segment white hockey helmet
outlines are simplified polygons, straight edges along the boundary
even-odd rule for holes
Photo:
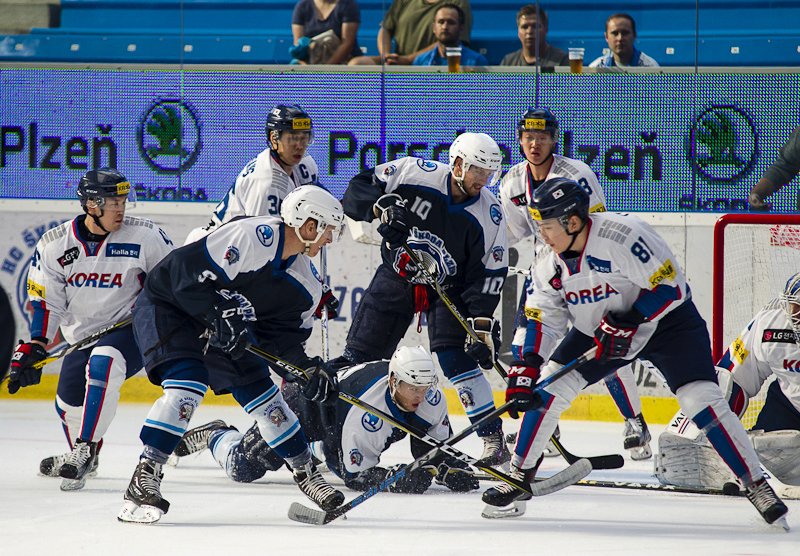
[[[794,332],[795,336],[795,342],[800,346],[800,273],[796,273],[789,278],[783,291],[780,296],[783,308]]]
[[[390,378],[394,377],[395,379],[414,386],[422,386],[430,388],[434,388],[438,382],[437,372],[433,361],[429,353],[421,346],[401,346],[395,352],[390,360],[388,373]]]
[[[330,193],[322,187],[314,185],[303,185],[290,192],[282,202],[280,212],[283,223],[295,229],[296,234],[307,247],[316,242],[321,238],[328,226],[333,226],[337,232],[341,232],[344,220],[344,213],[341,203]],[[317,237],[311,241],[305,240],[300,235],[300,228],[309,218],[317,221]]]
[[[487,187],[495,184],[500,177],[503,154],[495,140],[485,133],[477,133],[465,132],[458,136],[451,145],[449,151],[449,167],[459,184],[472,165],[494,172],[487,183]],[[457,158],[462,158],[462,172],[460,176],[456,176],[454,169]]]

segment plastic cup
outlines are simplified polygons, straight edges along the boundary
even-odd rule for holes
[[[445,50],[447,59],[448,69],[448,73],[457,73],[461,72],[461,68],[460,64],[461,60],[462,48],[460,45],[455,47],[446,47]]]
[[[571,73],[578,74],[582,73],[584,53],[585,49],[583,48],[569,48],[569,59],[570,69]]]

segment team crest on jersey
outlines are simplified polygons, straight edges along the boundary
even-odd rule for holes
[[[767,329],[763,331],[762,342],[793,343],[796,341],[794,332],[790,329]]]
[[[238,261],[240,257],[240,253],[237,247],[230,245],[227,249],[224,258],[229,265],[233,265]]]
[[[268,410],[267,416],[271,423],[275,425],[275,426],[279,426],[283,423],[288,421],[288,418],[280,405],[276,405],[276,406]]]
[[[562,271],[561,266],[556,266],[554,275],[548,282],[551,287],[555,290],[560,290],[564,287],[561,279]]]
[[[416,162],[421,169],[426,172],[432,172],[436,170],[438,166],[434,162],[418,158]]]
[[[600,259],[587,255],[586,259],[589,266],[589,268],[601,273],[611,273],[611,262],[609,261]]]
[[[513,205],[516,206],[527,206],[527,199],[525,194],[523,192],[523,194],[513,197],[510,199]]]
[[[501,262],[503,259],[503,257],[505,250],[502,246],[496,246],[491,251],[493,259],[496,262]]]
[[[493,204],[490,206],[489,213],[491,218],[495,225],[499,225],[503,218],[502,209],[498,204]]]
[[[376,416],[369,413],[364,413],[361,420],[363,428],[369,432],[376,432],[382,428],[383,422],[380,418]]]
[[[426,392],[425,399],[430,405],[435,406],[441,401],[441,391],[436,388],[430,389]]]
[[[109,243],[106,247],[106,257],[118,257],[139,258],[141,247],[139,244],[123,243]]]
[[[465,408],[469,408],[474,407],[475,403],[473,394],[470,388],[465,387],[458,390],[459,398],[462,404]]]
[[[266,225],[261,225],[256,228],[256,235],[263,246],[268,247],[272,245],[274,241],[274,231],[270,226]]]
[[[397,172],[397,167],[393,164],[386,167],[383,172],[383,175],[387,177],[392,175]]]
[[[360,466],[363,461],[363,454],[357,449],[352,449],[349,454],[350,459],[350,463],[355,466]]]
[[[189,422],[195,410],[195,404],[193,399],[188,398],[181,400],[178,411],[178,417],[179,421],[184,421]]]
[[[80,251],[78,247],[73,247],[64,252],[62,256],[57,259],[58,262],[62,268],[72,264],[75,260],[79,259]]]
[[[414,226],[408,241],[409,246],[423,261],[428,268],[434,270],[440,285],[449,276],[455,275],[457,271],[457,263],[446,249],[444,241],[436,235],[426,230],[421,230]],[[405,267],[410,263],[408,255],[403,249],[397,249],[394,254],[393,269],[402,276],[406,274]],[[421,277],[412,279],[416,283],[424,283],[424,279]]]

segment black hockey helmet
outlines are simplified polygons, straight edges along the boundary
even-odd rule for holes
[[[131,185],[127,178],[117,170],[112,168],[104,167],[103,168],[92,170],[83,175],[79,182],[77,190],[77,194],[82,206],[86,207],[86,203],[90,200],[96,200],[98,205],[102,207],[105,198],[110,197],[123,196],[128,197],[131,192]]]
[[[517,136],[520,137],[522,132],[527,131],[548,131],[553,139],[557,138],[559,126],[557,119],[549,109],[545,108],[529,108],[522,116],[517,125]]]
[[[306,131],[311,132],[313,127],[310,115],[298,105],[285,105],[281,104],[274,107],[270,112],[267,118],[266,127],[266,132],[268,139],[272,131]]]
[[[562,177],[556,177],[546,181],[535,189],[529,204],[529,211],[534,220],[540,221],[551,219],[557,219],[566,228],[567,220],[573,215],[578,215],[585,223],[588,219],[590,199],[588,194],[576,181]]]

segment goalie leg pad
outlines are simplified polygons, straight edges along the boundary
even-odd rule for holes
[[[800,458],[800,431],[794,430],[772,431],[774,432],[751,431],[749,434],[761,462],[778,480],[789,485],[800,486],[800,466],[798,462]]]
[[[662,484],[694,488],[722,489],[725,483],[734,481],[735,477],[729,468],[702,434],[693,439],[678,435],[667,430],[659,436],[657,453],[654,462],[654,474]]]

